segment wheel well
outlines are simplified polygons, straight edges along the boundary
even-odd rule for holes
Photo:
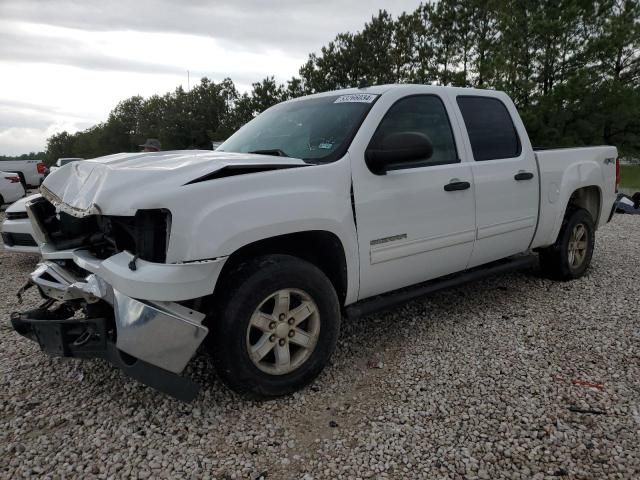
[[[347,287],[347,270],[345,253],[341,242],[335,234],[325,231],[305,231],[282,235],[257,241],[242,247],[233,253],[226,262],[220,275],[220,279],[248,259],[269,254],[287,254],[303,259],[315,265],[328,277],[334,287],[342,305],[346,299]]]
[[[601,194],[599,188],[595,186],[588,186],[580,188],[573,192],[568,202],[568,206],[573,206],[587,210],[591,215],[594,221],[594,225],[597,227],[599,218],[601,201]]]

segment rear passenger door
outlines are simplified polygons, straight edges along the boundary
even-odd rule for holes
[[[473,96],[457,95],[456,100],[467,132],[473,158],[472,167],[475,189],[476,219],[476,240],[469,264],[472,267],[506,257],[527,250],[535,232],[539,205],[539,182],[536,160],[521,122],[511,101],[494,96]],[[512,118],[517,118],[517,128]],[[524,149],[522,139],[527,142]]]

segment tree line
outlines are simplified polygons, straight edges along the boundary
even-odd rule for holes
[[[180,87],[172,92],[147,98],[135,96],[118,103],[104,122],[78,133],[61,132],[48,138],[46,155],[49,163],[62,156],[92,157],[123,151],[135,151],[146,137],[160,138],[164,149],[211,148],[211,142],[223,140],[250,119],[275,103],[306,94],[335,89],[389,83],[416,83],[499,89],[508,93],[517,105],[534,145],[539,147],[608,144],[617,146],[624,156],[640,155],[640,2],[636,0],[441,0],[436,3],[423,3],[415,11],[394,17],[384,10],[379,11],[359,32],[339,34],[318,52],[310,54],[296,77],[281,85],[271,76],[253,84],[250,92],[240,93],[230,78],[217,83],[205,78],[189,92]]]

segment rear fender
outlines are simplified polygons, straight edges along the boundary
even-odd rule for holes
[[[596,211],[597,215],[593,218],[596,228],[599,220],[602,216],[602,192],[600,187],[605,181],[601,165],[594,161],[586,161],[570,165],[563,174],[558,194],[557,207],[555,210],[552,224],[553,226],[547,238],[547,244],[553,244],[558,237],[568,207],[572,197],[577,190],[587,187],[593,187],[597,190],[599,199]],[[553,196],[553,191],[548,193]]]

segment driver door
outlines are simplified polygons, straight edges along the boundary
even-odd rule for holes
[[[475,238],[475,213],[473,179],[470,163],[462,161],[462,144],[450,121],[447,105],[448,99],[435,94],[405,96],[399,99],[388,109],[377,128],[369,145],[372,149],[377,142],[388,135],[403,132],[422,132],[430,138],[433,144],[433,155],[401,166],[382,175],[376,175],[367,168],[364,158],[352,158],[354,199],[357,224],[360,265],[360,299],[465,269],[471,256]]]

